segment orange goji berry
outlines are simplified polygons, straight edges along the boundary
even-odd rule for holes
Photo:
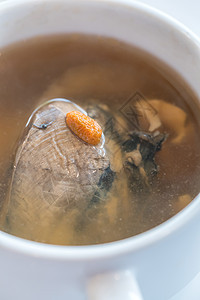
[[[66,122],[68,126],[79,138],[88,143],[92,145],[97,145],[100,141],[102,133],[102,130],[99,124],[93,119],[78,111],[72,111],[66,114]]]

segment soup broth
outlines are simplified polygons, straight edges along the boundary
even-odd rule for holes
[[[109,242],[133,236],[148,230],[160,224],[176,214],[192,201],[199,194],[200,180],[200,144],[197,100],[183,80],[162,63],[145,52],[116,40],[100,37],[75,34],[58,36],[42,37],[24,41],[1,50],[0,63],[0,178],[1,230],[20,237],[40,242],[65,245],[83,245]],[[28,226],[20,219],[12,226],[15,212],[9,197],[12,175],[16,167],[15,158],[27,122],[33,111],[44,102],[56,98],[63,98],[71,100],[87,111],[88,115],[97,120],[102,127],[105,137],[105,151],[108,155],[111,172],[96,183],[101,192],[94,191],[93,203],[89,198],[87,207],[83,211],[79,203],[68,211],[59,205],[53,223],[31,215],[33,211],[29,211],[30,221]],[[23,207],[21,214],[28,211],[28,207]],[[49,204],[51,210],[54,204]],[[48,201],[44,196],[43,201]]]

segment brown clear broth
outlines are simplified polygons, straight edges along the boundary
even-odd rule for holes
[[[35,240],[41,242],[57,244],[78,245],[103,243],[123,239],[144,232],[165,221],[176,214],[194,199],[199,192],[200,186],[200,144],[198,116],[199,108],[195,97],[183,80],[170,69],[153,57],[142,51],[119,41],[102,37],[76,35],[42,37],[24,41],[1,50],[0,63],[0,168],[0,204],[3,211],[12,172],[17,143],[32,112],[39,104],[47,100],[60,97],[72,100],[84,108],[91,103],[104,104],[111,108],[114,116],[121,114],[121,109],[127,102],[130,96],[138,93],[148,100],[158,99],[174,105],[184,111],[188,115],[184,125],[188,129],[180,142],[172,143],[175,136],[172,125],[170,130],[163,126],[162,130],[169,135],[163,145],[162,150],[156,153],[155,160],[160,169],[151,185],[151,195],[136,196],[128,190],[127,183],[124,179],[119,177],[112,192],[107,195],[107,203],[102,211],[98,213],[93,222],[80,232],[71,234],[64,227],[60,227],[50,236],[40,238],[39,233]],[[1,230],[11,233],[6,225],[2,221]]]

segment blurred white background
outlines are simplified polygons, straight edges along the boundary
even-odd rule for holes
[[[165,12],[174,17],[185,25],[200,37],[200,1],[198,0],[138,0],[138,2],[140,2],[148,4],[152,6]]]

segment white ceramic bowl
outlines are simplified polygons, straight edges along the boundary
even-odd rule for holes
[[[0,299],[31,300],[67,300],[96,300],[123,300],[135,299],[160,300],[167,300],[186,285],[200,270],[200,200],[198,196],[188,207],[166,222],[149,231],[134,237],[104,245],[75,247],[47,245],[28,241],[0,232]],[[39,35],[69,32],[79,32],[91,34],[99,34],[116,38],[134,45],[146,50],[166,63],[182,76],[196,94],[200,102],[200,44],[197,38],[184,27],[169,17],[147,6],[131,0],[57,0],[53,1],[43,0],[15,0],[0,3],[0,48],[17,41]]]

